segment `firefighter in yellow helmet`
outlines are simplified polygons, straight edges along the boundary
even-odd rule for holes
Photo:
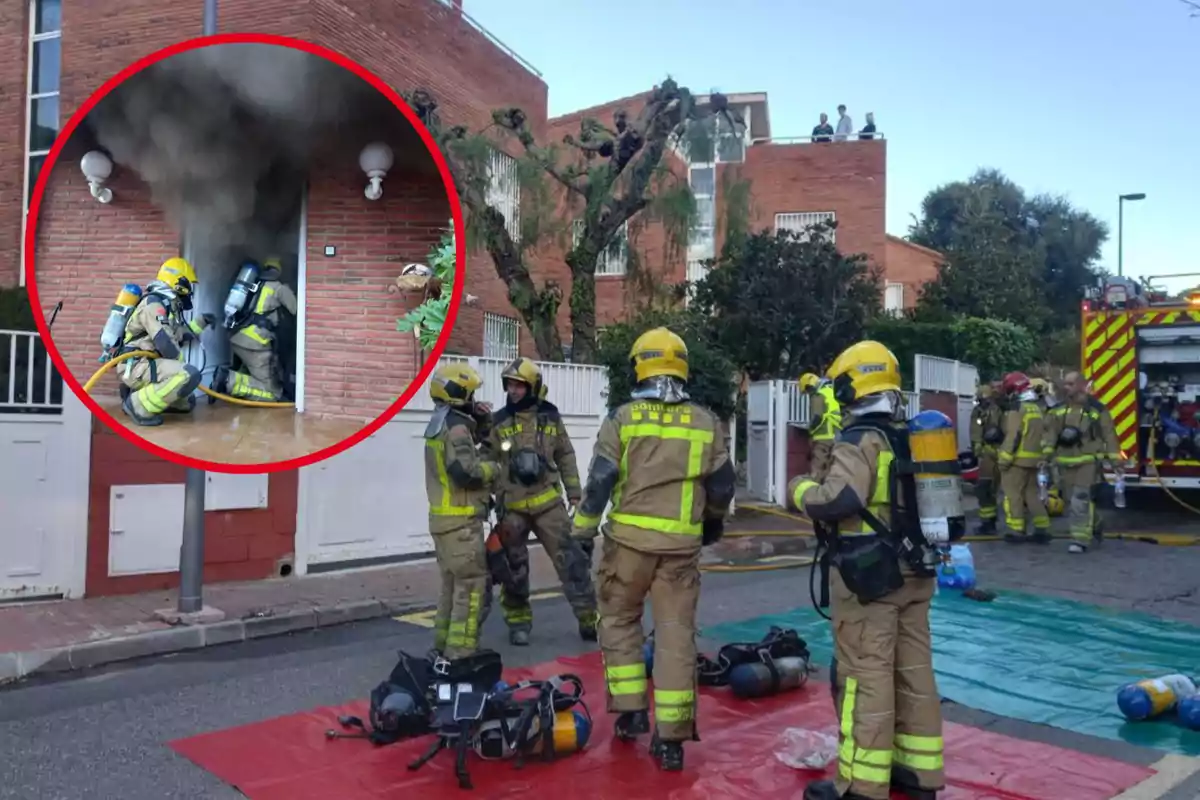
[[[483,384],[477,372],[468,365],[453,363],[440,365],[430,380],[430,393],[436,407],[425,433],[425,467],[429,512],[429,526],[442,579],[442,586],[435,621],[435,649],[448,660],[464,657],[477,651],[484,608],[484,596],[488,583],[483,527],[490,511],[492,487],[499,473],[499,465],[478,455],[477,418],[481,413],[474,400],[474,393]]]
[[[1065,402],[1048,413],[1046,439],[1054,449],[1053,458],[1058,467],[1068,509],[1069,530],[1072,540],[1068,550],[1073,553],[1084,553],[1092,545],[1100,544],[1102,540],[1093,497],[1093,488],[1097,480],[1097,462],[1106,462],[1115,468],[1119,461],[1119,451],[1111,424],[1105,424],[1103,405],[1087,392],[1086,384],[1078,372],[1071,372],[1064,378]]]
[[[150,282],[127,323],[121,352],[140,350],[156,352],[161,357],[154,359],[141,357],[125,361],[118,369],[122,384],[122,410],[137,424],[143,426],[161,426],[164,413],[189,413],[195,406],[194,392],[202,379],[200,369],[183,362],[185,344],[199,341],[201,332],[216,321],[212,314],[202,314],[199,319],[186,320],[183,315],[192,308],[192,299],[198,282],[192,265],[184,258],[167,259],[161,266],[154,281]]]
[[[788,496],[797,511],[834,529],[831,539],[820,543],[828,552],[821,569],[831,595],[835,654],[832,681],[842,729],[837,779],[809,784],[803,800],[886,800],[893,785],[915,798],[933,798],[944,786],[940,701],[933,670],[929,612],[936,581],[937,550],[921,534],[907,426],[901,421],[904,409],[898,360],[879,342],[863,341],[845,350],[827,371],[847,422],[833,449],[828,474],[819,482],[806,475],[791,480]]]
[[[536,363],[520,356],[501,373],[508,402],[493,414],[487,444],[488,450],[501,466],[501,479],[497,488],[497,534],[503,544],[508,569],[492,578],[501,584],[500,604],[509,628],[510,643],[520,646],[528,645],[532,622],[530,596],[528,535],[532,531],[550,558],[578,621],[580,636],[587,641],[597,640],[597,603],[591,573],[591,541],[585,545],[571,536],[571,522],[566,505],[577,508],[582,494],[575,452],[558,407],[545,400],[546,388]]]
[[[799,379],[799,389],[810,398],[810,415],[809,430],[811,445],[810,474],[819,481],[828,468],[830,455],[835,439],[841,428],[841,412],[840,407],[834,395],[832,384],[828,381],[823,381],[812,373],[806,373]]]
[[[976,486],[976,494],[979,504],[980,526],[978,533],[988,535],[996,533],[999,473],[997,462],[997,448],[1004,440],[1003,422],[1004,416],[998,384],[980,384],[977,393],[977,402],[971,413],[970,438],[973,452],[977,460],[979,477]]]
[[[600,427],[583,499],[575,517],[573,536],[589,539],[596,537],[607,503],[612,502],[605,525],[598,576],[600,615],[599,638],[605,664],[608,710],[619,714],[614,731],[618,739],[629,741],[650,730],[642,616],[646,598],[651,600],[654,628],[654,700],[656,727],[650,751],[663,770],[676,771],[683,769],[683,742],[696,738],[696,615],[700,586],[699,560],[702,546],[716,542],[723,535],[723,522],[734,496],[736,476],[728,454],[721,423],[711,411],[691,401],[685,387],[689,378],[688,351],[682,338],[664,327],[642,333],[629,352],[637,383],[629,401],[612,410]]]
[[[277,256],[263,260],[261,268],[252,261],[244,263],[226,302],[226,326],[232,330],[230,341],[231,349],[243,369],[235,371],[225,366],[217,367],[211,386],[216,391],[236,397],[257,401],[276,402],[284,400],[285,392],[277,332],[283,322],[283,311],[295,318],[297,313],[298,301],[292,289],[282,281],[282,262]]]
[[[1007,529],[1005,540],[1009,542],[1023,542],[1029,539],[1038,544],[1049,544],[1051,539],[1049,514],[1038,487],[1038,475],[1050,456],[1050,445],[1045,440],[1045,416],[1031,381],[1024,373],[1012,372],[1004,377],[1002,385],[1004,394],[1011,400],[1004,422],[1005,436],[999,448],[997,457],[1004,497],[1003,504]],[[1031,517],[1034,530],[1031,538],[1026,533],[1027,517]]]

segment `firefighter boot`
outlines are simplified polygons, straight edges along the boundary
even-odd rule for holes
[[[891,788],[904,793],[908,800],[936,800],[937,794],[935,790],[920,788],[917,776],[910,770],[904,767],[893,766],[891,776]]]
[[[614,727],[614,736],[621,741],[632,741],[638,736],[650,732],[649,712],[645,710],[640,711],[624,712],[619,715]]]
[[[132,402],[132,393],[122,401],[122,408],[126,415],[130,417],[137,425],[149,427],[163,425],[163,419],[161,415],[157,415],[146,417],[139,416],[134,409]]]
[[[802,800],[869,800],[854,792],[848,792],[844,795],[839,793],[834,782],[826,780],[821,780],[806,785]]]
[[[996,519],[981,519],[978,531],[978,535],[994,535],[997,530]]]
[[[512,629],[509,633],[509,640],[511,645],[516,646],[528,646],[530,642],[530,635],[528,631],[521,629]]]
[[[596,615],[592,615],[590,619],[580,619],[578,625],[579,634],[582,640],[588,642],[594,642],[598,641],[598,635]]]
[[[683,743],[679,741],[667,741],[660,739],[656,733],[651,741],[650,752],[658,763],[663,771],[673,772],[682,771],[684,760]]]
[[[1036,544],[1043,545],[1051,544],[1052,539],[1051,531],[1047,528],[1035,528],[1030,540]]]

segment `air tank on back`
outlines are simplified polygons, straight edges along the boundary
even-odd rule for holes
[[[225,327],[231,329],[236,326],[237,322],[247,305],[251,297],[257,289],[260,270],[258,264],[252,261],[246,261],[242,265],[229,291],[224,305]]]
[[[115,303],[111,306],[110,313],[101,334],[100,341],[104,351],[98,360],[102,363],[113,358],[123,341],[128,321],[137,305],[140,301],[143,293],[140,287],[135,284],[125,284],[119,294]]]
[[[916,464],[916,484],[918,511],[922,533],[931,544],[942,546],[965,536],[966,526],[961,487],[961,467],[958,460],[957,435],[954,424],[946,414],[935,410],[927,410],[916,415],[908,422],[912,459]]]

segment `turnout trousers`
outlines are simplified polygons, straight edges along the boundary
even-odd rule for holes
[[[432,533],[437,561],[441,577],[441,589],[435,620],[435,648],[450,660],[470,655],[478,649],[480,629],[482,623],[484,592],[487,586],[487,569],[481,521],[473,520],[450,530]]]
[[[696,737],[696,611],[700,592],[699,551],[687,555],[667,555],[642,552],[604,537],[598,573],[598,596],[600,608],[599,640],[604,660],[608,711],[618,713],[649,709],[647,678],[643,648],[645,641],[642,620],[645,599],[650,598],[654,625],[654,712],[658,736],[665,741],[684,741]]]
[[[1032,518],[1034,529],[1045,530],[1050,527],[1050,518],[1045,505],[1039,496],[1036,467],[1023,467],[1014,465],[1001,472],[1001,481],[1004,498],[1005,523],[1012,532],[1018,535],[1025,535],[1027,531],[1027,518]]]
[[[939,791],[944,788],[942,723],[940,700],[933,671],[929,613],[936,579],[907,576],[901,589],[865,606],[846,587],[836,568],[830,574],[835,675],[831,676],[838,719],[840,745],[836,786],[841,793],[852,791],[871,800],[888,800],[890,785]]]

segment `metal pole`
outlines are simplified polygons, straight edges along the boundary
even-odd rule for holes
[[[1123,209],[1124,197],[1119,197],[1119,211],[1118,234],[1118,277],[1123,276]]]
[[[180,557],[180,586],[178,610],[181,614],[199,613],[203,607],[204,528],[206,471],[188,468],[185,480],[184,523]],[[204,35],[216,34],[217,22],[217,0],[205,0],[203,17]]]

